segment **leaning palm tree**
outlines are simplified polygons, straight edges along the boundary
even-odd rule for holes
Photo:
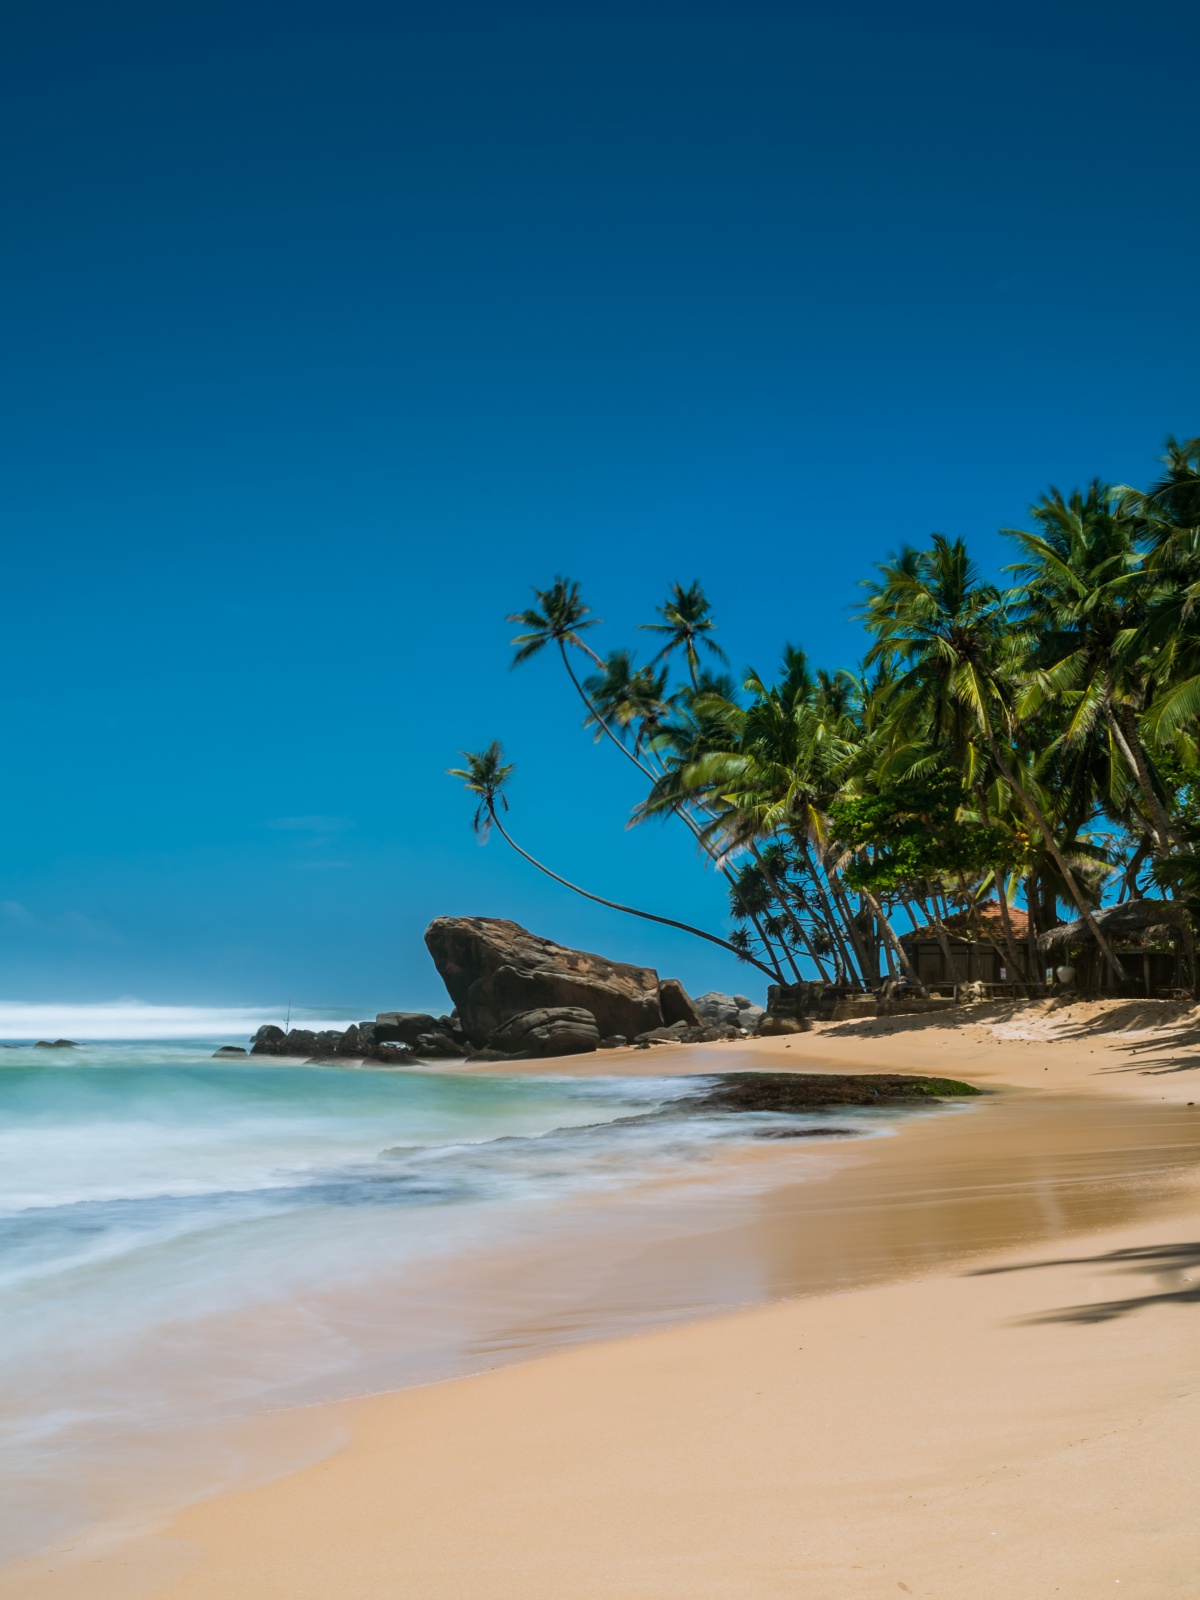
[[[677,583],[672,584],[666,603],[657,610],[663,621],[641,625],[644,630],[667,636],[654,661],[667,660],[676,650],[683,653],[693,689],[699,690],[700,646],[722,661],[727,661],[725,654],[710,636],[716,626],[711,617],[711,607],[698,581],[694,581],[687,589]]]
[[[462,751],[466,766],[448,770],[448,775],[459,778],[477,801],[472,827],[484,843],[493,827],[517,854],[554,881],[591,901],[639,918],[684,931],[718,946],[757,968],[773,981],[781,981],[779,972],[763,964],[747,950],[719,936],[680,921],[628,906],[595,894],[569,881],[538,860],[514,840],[501,821],[500,810],[508,811],[508,801],[504,789],[514,770],[514,764],[504,762],[500,741],[494,741],[481,752]]]
[[[973,750],[981,746],[1044,840],[1084,922],[1117,981],[1126,977],[1057,841],[1043,808],[1018,776],[1013,743],[1019,727],[1013,703],[1025,645],[995,586],[982,582],[962,540],[934,534],[929,551],[906,550],[880,567],[883,582],[867,582],[868,600],[861,619],[875,638],[866,662],[883,661],[896,670],[895,712],[910,734],[935,747],[949,746],[961,767],[971,765]]]

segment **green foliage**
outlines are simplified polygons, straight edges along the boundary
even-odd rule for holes
[[[857,854],[841,871],[846,886],[879,895],[943,879],[974,878],[995,868],[1011,866],[1014,856],[1013,836],[997,824],[985,825],[966,811],[960,780],[954,773],[942,773],[903,780],[876,791],[835,803],[830,810],[830,825],[839,843]]]
[[[710,603],[699,583],[674,584],[647,629],[658,653],[640,667],[629,650],[593,651],[588,631],[598,626],[574,581],[560,576],[511,620],[521,624],[514,660],[526,661],[553,645],[585,708],[585,725],[634,765],[645,787],[630,820],[683,823],[727,886],[733,948],[783,982],[804,958],[824,977],[875,985],[893,960],[904,963],[895,931],[928,919],[927,897],[955,905],[1023,895],[1037,933],[1066,915],[1085,918],[1108,897],[1141,893],[1148,872],[1170,894],[1200,903],[1200,440],[1168,441],[1161,478],[1145,491],[1098,482],[1067,493],[1051,488],[1030,508],[1030,528],[1002,530],[1016,548],[1007,591],[978,572],[962,539],[940,535],[891,555],[864,586],[865,660],[859,672],[814,669],[802,650],[787,644],[774,674],[748,670],[738,685],[724,672]],[[477,800],[476,827],[499,826],[508,769],[495,745],[456,770]],[[1117,972],[1099,925],[1091,933]],[[580,651],[595,669],[580,681]]]

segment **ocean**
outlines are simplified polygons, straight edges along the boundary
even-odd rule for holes
[[[110,1513],[122,1482],[133,1496],[153,1480],[167,1499],[186,1497],[257,1470],[230,1441],[234,1424],[255,1414],[476,1369],[542,1345],[615,1331],[586,1314],[587,1276],[603,1271],[598,1219],[650,1234],[664,1223],[663,1193],[734,1206],[761,1182],[756,1164],[728,1158],[787,1147],[794,1169],[805,1140],[755,1143],[761,1133],[886,1132],[896,1113],[853,1111],[796,1116],[713,1114],[688,1107],[703,1078],[516,1077],[211,1057],[228,1034],[200,1040],[103,1040],[64,1050],[0,1047],[0,1501],[0,1560],[43,1548]],[[672,1296],[653,1285],[626,1308],[628,1326],[760,1297],[760,1285],[739,1276]],[[536,1256],[556,1262],[537,1307],[521,1304],[521,1271]]]

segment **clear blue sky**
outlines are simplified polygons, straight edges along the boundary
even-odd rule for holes
[[[680,832],[623,829],[635,792],[615,753],[594,748],[550,659],[510,674],[505,615],[560,569],[580,579],[611,644],[631,639],[673,579],[705,582],[733,662],[769,665],[789,638],[828,666],[855,662],[854,583],[892,547],[938,530],[967,536],[985,564],[1003,559],[997,535],[1048,482],[1146,478],[1166,433],[1198,432],[1196,9],[1182,4],[932,5],[632,5],[110,4],[9,0],[1,58],[5,620],[1,696],[0,997],[381,1006],[441,1000],[419,934],[437,912],[507,914],[557,938],[656,964],[696,988],[757,986],[717,952],[573,900],[503,850],[471,839],[468,801],[443,774],[458,749],[501,736],[515,762],[513,830],[561,871],[663,912],[719,925],[724,898]]]

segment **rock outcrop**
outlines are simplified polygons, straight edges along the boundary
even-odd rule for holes
[[[690,1027],[702,1027],[705,1019],[699,1012],[679,980],[671,978],[659,982],[659,999],[664,1025],[669,1026],[682,1023]]]
[[[753,1033],[764,1014],[763,1008],[754,1004],[746,995],[731,996],[717,991],[709,991],[693,1000],[692,1004],[701,1021],[716,1026],[731,1026]]]
[[[433,920],[425,934],[426,945],[454,1003],[464,1032],[473,1046],[482,1047],[511,1020],[532,1010],[584,1010],[593,1016],[598,1038],[620,1035],[630,1038],[663,1024],[657,972],[650,968],[610,961],[598,955],[565,947],[532,933],[510,920],[478,917],[444,917]]]
[[[599,1046],[600,1035],[592,1013],[588,1010],[572,1007],[533,1009],[510,1019],[490,1036],[488,1043],[489,1049],[507,1054],[521,1054],[536,1057],[550,1057],[595,1051]]]
[[[330,1029],[317,1032],[299,1027],[286,1032],[276,1025],[262,1025],[253,1038],[250,1054],[295,1057],[311,1060],[325,1060],[337,1057],[399,1065],[432,1058],[459,1059],[471,1052],[454,1016],[435,1017],[425,1013],[387,1012],[342,1030]]]

